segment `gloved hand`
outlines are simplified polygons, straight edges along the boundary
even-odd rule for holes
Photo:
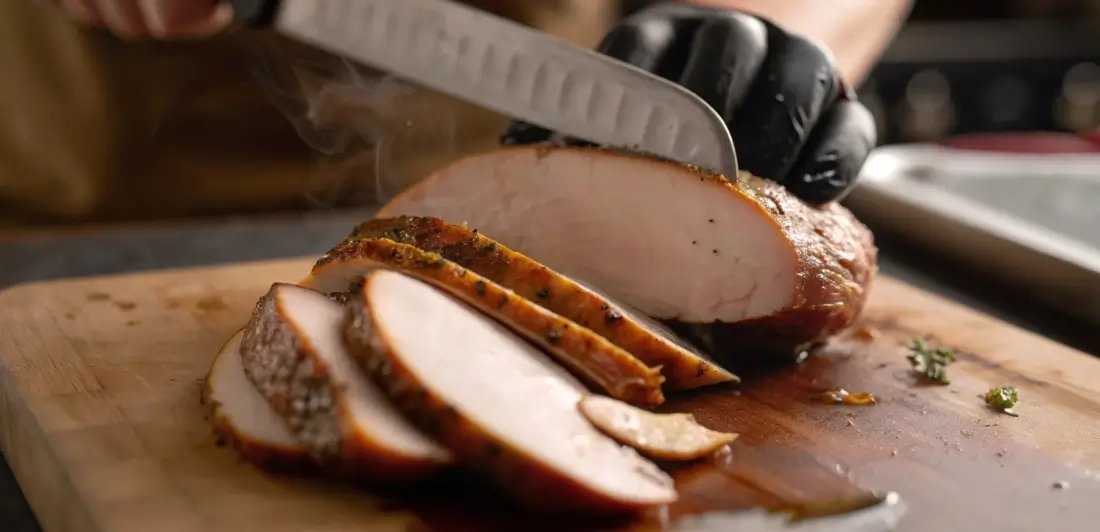
[[[624,19],[603,39],[599,51],[681,84],[710,103],[730,127],[741,169],[779,182],[808,203],[821,204],[842,198],[851,188],[866,157],[877,141],[873,116],[840,81],[830,53],[821,46],[749,14],[722,9],[670,2],[648,7]],[[516,120],[502,139],[503,144],[528,144],[548,140],[551,132]]]
[[[60,8],[73,19],[90,26],[106,28],[118,37],[128,40],[146,38],[166,39],[203,36],[215,33],[227,27],[232,22],[232,9],[227,5],[221,5],[215,0],[41,0],[46,3]]]

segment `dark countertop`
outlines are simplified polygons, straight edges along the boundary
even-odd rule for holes
[[[0,241],[0,290],[22,282],[52,279],[319,255],[345,236],[355,223],[370,215],[363,213],[318,213],[263,220],[232,219],[199,225],[134,229],[115,229],[97,233],[26,239],[8,242]],[[1094,354],[1100,353],[1098,340],[1089,338],[1088,328],[1024,303],[1013,294],[1010,287],[992,286],[979,281],[980,275],[923,255],[900,240],[880,233],[881,269],[884,274],[893,276],[1024,328]],[[40,530],[4,460],[0,460],[0,532],[36,532]]]

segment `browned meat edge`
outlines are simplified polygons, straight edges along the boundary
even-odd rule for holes
[[[285,319],[275,296],[276,289],[281,283],[276,283],[268,293],[258,301],[242,339],[241,354],[246,375],[280,416],[302,444],[308,449],[316,462],[336,476],[346,476],[358,480],[384,482],[418,478],[433,472],[448,464],[410,458],[393,453],[359,437],[357,433],[343,433],[343,427],[351,425],[350,412],[343,408],[342,391],[333,386],[328,376],[328,369],[312,351],[314,347],[305,342],[305,335]],[[292,285],[285,285],[297,289],[302,288]]]
[[[348,306],[351,317],[346,332],[348,344],[354,355],[385,390],[402,412],[428,435],[448,448],[463,465],[488,476],[506,491],[508,495],[530,510],[545,512],[597,512],[618,513],[639,510],[578,483],[531,458],[520,450],[511,447],[467,418],[418,380],[409,370],[400,356],[391,349],[392,342],[385,337],[385,332],[373,326],[374,322],[362,283],[351,288],[349,299],[357,302]]]
[[[556,360],[587,383],[618,399],[642,406],[656,406],[664,401],[661,385],[664,380],[658,369],[648,367],[632,355],[578,324],[546,310],[491,281],[438,255],[387,239],[361,239],[336,246],[318,261],[314,268],[315,273],[329,264],[358,259],[370,261],[400,271],[438,287],[505,325],[543,349]]]
[[[743,193],[759,204],[763,212],[775,220],[795,247],[800,266],[796,287],[797,300],[793,304],[771,315],[730,323],[697,323],[667,322],[670,328],[699,343],[721,363],[731,366],[748,361],[789,359],[851,326],[860,315],[869,296],[873,280],[877,273],[877,252],[872,233],[849,211],[838,203],[816,208],[801,202],[780,185],[745,173],[734,182],[714,175],[720,186]]]
[[[669,389],[688,389],[717,383],[738,381],[737,377],[705,358],[696,355],[686,348],[661,340],[659,332],[650,331],[626,312],[621,311],[605,298],[555,271],[520,253],[510,249],[473,230],[432,217],[414,217],[402,216],[365,222],[356,227],[347,240],[352,241],[365,238],[385,238],[435,253],[513,291],[520,296],[585,327],[629,352],[651,367],[661,366]]]
[[[230,422],[219,413],[220,404],[212,399],[211,378],[210,372],[215,361],[212,361],[211,369],[206,375],[201,393],[201,402],[208,409],[210,418],[214,426],[214,432],[219,446],[226,445],[235,451],[241,460],[266,471],[302,475],[312,475],[320,472],[315,462],[305,450],[284,449],[253,440],[249,435],[240,433]],[[234,333],[218,351],[218,356],[223,356],[224,351],[230,342],[234,341],[238,333]]]
[[[762,214],[775,220],[796,249],[800,268],[796,291],[799,296],[792,305],[771,315],[732,323],[688,323],[670,320],[664,323],[680,334],[702,346],[722,367],[733,368],[748,362],[790,360],[803,351],[852,325],[864,308],[877,268],[877,252],[871,232],[844,207],[834,203],[820,208],[811,207],[788,192],[782,185],[744,172],[731,179],[709,170],[688,166],[684,177],[710,182],[723,191],[747,197],[757,203]],[[673,166],[680,172],[687,166],[682,163],[624,150],[593,147],[562,147],[540,145],[498,148],[498,152],[537,150],[542,156],[558,149],[598,151],[621,157],[633,157]],[[383,219],[404,213],[393,212],[393,205],[401,205],[405,197],[416,195],[422,187],[446,174],[446,167],[403,191],[380,209],[376,216]],[[827,297],[839,291],[842,297]]]

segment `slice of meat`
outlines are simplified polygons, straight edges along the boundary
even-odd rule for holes
[[[658,368],[650,368],[629,353],[580,325],[544,309],[491,281],[436,254],[423,251],[413,246],[379,238],[344,243],[334,248],[317,262],[311,275],[300,284],[327,293],[345,291],[350,285],[350,280],[380,267],[398,270],[437,286],[491,317],[498,320],[545,350],[557,360],[591,385],[615,397],[637,405],[656,406],[664,401],[661,386],[663,379]]]
[[[386,238],[435,253],[492,281],[543,307],[591,330],[627,351],[651,367],[661,366],[668,389],[679,390],[726,382],[738,382],[737,377],[717,365],[696,349],[681,342],[662,325],[627,309],[595,291],[473,230],[432,217],[402,217],[375,220],[360,224],[348,239]]]
[[[254,387],[244,374],[239,350],[243,333],[239,330],[224,344],[215,357],[206,377],[203,398],[204,402],[211,410],[211,417],[218,437],[235,449],[243,460],[264,469],[309,471],[314,465],[307,449],[299,443],[280,417]]]
[[[748,357],[791,356],[849,326],[861,311],[877,266],[872,234],[840,205],[811,208],[774,183],[742,173],[733,180],[680,164],[600,148],[508,147],[461,159],[402,192],[380,210],[376,217],[431,216],[467,225],[563,274],[593,286],[688,335],[727,367]]]
[[[250,321],[244,330],[240,353],[245,374],[302,445],[325,467],[362,480],[383,481],[410,480],[433,472],[451,462],[451,455],[407,422],[349,355],[342,336],[347,317],[343,306],[320,293],[290,284],[276,283],[258,303]]]
[[[578,410],[599,430],[617,441],[634,448],[646,455],[659,460],[694,460],[708,455],[733,442],[739,435],[714,431],[699,424],[691,413],[672,413],[662,414],[646,411],[605,396],[588,395],[578,403]]]
[[[630,448],[620,445],[591,426],[578,411],[575,404],[586,394],[584,387],[530,344],[500,325],[428,284],[391,270],[376,270],[349,294],[348,344],[403,411],[422,428],[450,449],[462,463],[491,476],[512,496],[527,507],[551,511],[606,512],[627,511],[671,503],[678,498],[670,477]]]

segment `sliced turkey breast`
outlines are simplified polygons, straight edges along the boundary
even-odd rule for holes
[[[259,393],[245,375],[239,350],[243,333],[239,330],[224,344],[215,357],[206,377],[203,398],[205,404],[209,406],[217,435],[238,452],[243,460],[265,469],[284,469],[307,470],[314,465],[307,449],[300,444],[284,423],[282,419]]]
[[[871,233],[840,205],[812,208],[788,193],[782,186],[743,173],[732,180],[681,164],[600,148],[508,147],[461,159],[402,192],[380,210],[376,217],[431,216],[467,226],[555,270],[598,289],[689,336],[726,365],[751,356],[790,356],[848,326],[862,309],[877,265]]]
[[[324,466],[364,480],[387,481],[407,480],[430,473],[451,462],[451,455],[407,422],[349,355],[343,340],[346,312],[340,304],[320,293],[290,284],[276,283],[258,303],[243,335],[240,352],[244,373],[303,446]]]
[[[301,285],[327,293],[347,290],[351,280],[381,266],[398,270],[435,285],[509,327],[546,351],[558,361],[594,387],[622,400],[638,405],[653,406],[661,404],[664,399],[661,387],[663,379],[658,368],[650,368],[632,355],[586,328],[536,305],[505,288],[436,254],[423,251],[413,246],[382,238],[366,238],[338,245],[318,261],[311,274]]]
[[[672,503],[677,497],[671,478],[633,450],[623,446],[599,432],[577,411],[577,402],[587,393],[580,383],[515,334],[434,287],[395,271],[375,270],[349,294],[347,305],[351,316],[346,333],[349,346],[409,418],[453,452],[462,463],[490,475],[511,496],[530,508],[553,511],[625,511]]]
[[[373,220],[359,225],[348,239],[386,238],[434,253],[515,292],[520,296],[585,327],[629,352],[651,367],[661,366],[668,389],[679,390],[725,382],[737,382],[737,377],[715,364],[699,351],[683,343],[660,324],[623,308],[597,292],[473,230],[432,217],[402,217]]]
[[[646,455],[661,460],[694,460],[713,453],[736,440],[739,435],[714,431],[699,424],[691,413],[656,413],[640,409],[620,401],[605,396],[589,395],[580,401],[578,408],[588,421],[604,433],[623,444],[631,446]]]

